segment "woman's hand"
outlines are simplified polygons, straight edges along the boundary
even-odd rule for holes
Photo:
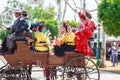
[[[55,45],[60,46],[62,44],[61,40],[56,39],[55,41]]]
[[[49,47],[48,46],[46,43],[43,43],[43,46]]]
[[[6,28],[6,30],[13,30],[11,29],[13,28],[10,27]]]

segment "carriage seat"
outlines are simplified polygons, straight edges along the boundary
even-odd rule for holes
[[[16,40],[14,41],[26,41],[26,36],[16,36]]]
[[[28,49],[27,45],[27,41],[23,40],[19,41],[15,41],[16,46],[16,50],[20,49],[21,50],[26,48],[27,47]]]

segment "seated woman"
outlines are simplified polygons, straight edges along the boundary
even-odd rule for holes
[[[48,42],[47,38],[42,32],[42,26],[40,25],[36,26],[38,27],[38,32],[37,30],[34,36],[36,40],[35,43],[35,49],[36,51],[40,51],[47,52],[49,50],[48,47]]]
[[[72,30],[71,26],[66,24],[65,22],[61,28],[64,28],[62,29],[64,33],[64,34],[60,40],[61,40],[61,43],[64,48],[64,51],[67,52],[73,52],[75,48],[75,35],[72,31]]]

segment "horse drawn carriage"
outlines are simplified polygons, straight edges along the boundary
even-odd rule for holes
[[[16,41],[17,47],[16,52],[15,50],[14,54],[10,54],[0,55],[2,58],[6,60],[7,64],[0,68],[0,80],[32,80],[32,79],[28,71],[29,71],[28,68],[32,68],[32,65],[39,65],[40,68],[45,68],[47,70],[46,73],[46,80],[100,80],[100,75],[98,67],[95,64],[92,59],[89,58],[84,56],[82,53],[72,52],[65,52],[65,55],[62,57],[61,57],[54,55],[49,55],[49,53],[47,52],[32,52],[26,44],[26,41]],[[49,69],[52,69],[52,76],[50,79],[49,76]]]

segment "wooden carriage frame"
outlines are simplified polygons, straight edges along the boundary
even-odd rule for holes
[[[0,68],[0,79],[2,79],[2,78],[6,78],[6,77],[9,78],[10,77],[11,80],[14,80],[13,78],[11,78],[11,76],[9,76],[10,74],[9,70],[11,71],[13,71],[12,75],[15,74],[13,70],[11,70],[11,67],[12,67],[12,69],[15,69],[16,68],[18,69],[18,67],[21,67],[19,68],[21,70],[22,67],[22,70],[24,70],[24,71],[21,71],[21,73],[18,72],[18,73],[17,73],[17,71],[16,71],[16,74],[18,75],[18,74],[21,74],[21,75],[19,75],[20,76],[22,75],[22,78],[20,77],[20,79],[17,80],[26,80],[26,79],[22,79],[23,78],[23,75],[21,73],[25,73],[25,75],[24,76],[26,76],[27,80],[32,80],[29,74],[26,69],[27,69],[28,64],[29,66],[32,66],[32,65],[39,65],[40,67],[45,67],[45,68],[48,68],[49,67],[49,68],[52,68],[56,70],[53,70],[53,71],[58,71],[58,69],[56,69],[56,67],[62,66],[62,69],[61,69],[62,70],[62,78],[63,80],[70,79],[70,80],[74,80],[72,78],[77,77],[77,78],[75,78],[75,80],[89,80],[90,79],[90,80],[100,80],[100,73],[99,73],[99,70],[98,67],[95,65],[95,63],[93,62],[94,61],[88,58],[88,57],[85,57],[82,53],[76,53],[76,52],[65,52],[65,55],[63,57],[59,57],[59,56],[53,55],[51,56],[51,55],[50,56],[48,52],[33,52],[29,49],[29,47],[26,45],[26,41],[16,41],[16,44],[17,44],[17,49],[14,54],[5,54],[5,55],[2,55],[4,57],[7,62],[7,63],[10,66],[10,69],[7,67],[7,68],[3,68],[6,67],[7,65],[3,66],[2,68]],[[94,78],[94,77],[90,77],[91,73],[93,73],[93,74],[96,73],[97,74],[97,77]],[[57,78],[56,77],[57,75],[53,75],[53,78],[51,80],[57,80]],[[46,76],[46,80],[50,80],[48,79],[49,76]],[[76,69],[78,70],[76,71]],[[83,75],[85,76],[83,77]],[[4,77],[1,76],[4,76]],[[88,63],[90,63],[88,64]],[[66,76],[66,75],[68,75]],[[4,74],[4,75],[3,75]],[[6,74],[6,75],[5,74]],[[5,76],[4,75],[5,75]],[[13,77],[13,76],[12,76]],[[82,77],[81,77],[82,76]],[[93,79],[92,79],[93,78]]]

